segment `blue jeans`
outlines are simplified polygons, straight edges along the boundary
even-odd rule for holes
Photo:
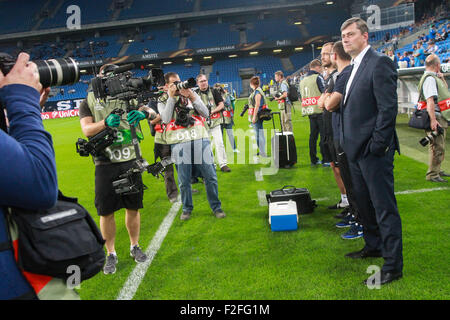
[[[232,122],[228,124],[221,124],[222,136],[223,134],[223,130],[225,129],[227,133],[228,137],[228,138],[233,149],[234,151],[236,148],[236,146],[233,131],[233,127],[234,123],[232,118]]]
[[[191,183],[191,178],[193,169],[198,170],[205,181],[205,185],[208,202],[214,213],[221,209],[221,203],[218,197],[218,184],[216,172],[214,166],[214,158],[209,139],[199,139],[178,144],[171,145],[172,159],[175,163],[178,174],[178,181],[183,208],[183,212],[192,212],[193,206]]]
[[[256,123],[252,123],[252,127],[254,128],[255,132],[256,139],[258,148],[261,156],[266,156],[265,143],[266,142],[265,139],[263,128],[263,121],[257,121]]]

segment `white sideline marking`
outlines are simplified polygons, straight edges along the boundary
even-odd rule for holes
[[[413,190],[409,190],[397,192],[395,192],[396,195],[407,194],[420,193],[431,192],[435,191],[446,190],[450,189],[449,187],[440,187],[436,188],[424,189]]]
[[[145,253],[148,257],[147,261],[142,263],[138,263],[128,278],[120,292],[116,300],[131,300],[134,296],[147,271],[159,249],[172,224],[177,213],[181,206],[181,202],[177,200],[172,206],[170,210],[159,227],[156,233],[150,243]]]
[[[261,181],[265,180],[263,178],[262,171],[260,170],[256,171],[255,170],[255,175],[256,181]]]
[[[266,197],[266,191],[264,190],[258,190],[257,193],[259,201],[259,205],[262,206],[268,206],[267,200]]]

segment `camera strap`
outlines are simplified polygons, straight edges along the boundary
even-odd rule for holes
[[[5,110],[6,110],[2,104],[0,102],[0,129],[4,131],[5,132],[7,132],[7,126],[6,121]]]

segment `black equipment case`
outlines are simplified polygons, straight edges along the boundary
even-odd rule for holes
[[[312,213],[317,206],[315,200],[312,200],[310,193],[307,188],[297,188],[291,185],[286,185],[280,189],[272,191],[268,194],[266,194],[266,198],[269,203],[275,202],[286,201],[291,200],[296,202],[297,206],[297,214],[303,214]]]
[[[290,168],[297,163],[297,153],[295,141],[294,136],[292,132],[283,132],[280,112],[272,112],[272,118],[273,124],[275,131],[275,135],[271,141],[272,151],[272,155],[274,159],[275,165],[279,168]],[[278,113],[280,120],[281,132],[277,132],[275,125],[274,115]]]

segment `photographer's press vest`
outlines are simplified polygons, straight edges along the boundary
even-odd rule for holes
[[[260,87],[257,88],[257,89],[252,92],[248,99],[249,103],[249,115],[253,116],[254,112],[258,112],[258,106],[254,105],[256,104],[255,97],[257,93],[260,93],[263,104],[260,108],[262,109],[266,109],[267,107],[266,103],[265,102],[265,98],[264,93]],[[252,119],[250,119],[250,122],[252,122]]]
[[[231,97],[230,100],[230,104],[228,105],[227,106],[226,102],[229,96],[230,95],[226,93],[223,95],[224,105],[225,107],[223,112],[222,112],[224,124],[229,124],[232,122],[233,112],[233,108],[231,102]]]
[[[286,85],[288,91],[286,91],[288,95],[289,93],[289,85],[287,81],[287,80],[283,79],[280,83],[277,83],[277,92],[282,95],[283,93],[281,90],[281,85],[284,84]],[[284,110],[286,106],[284,105],[288,102],[288,98],[281,100],[278,104],[279,110]],[[264,95],[263,96],[264,98]]]
[[[322,94],[319,89],[317,85],[317,78],[320,76],[317,74],[313,74],[304,78],[300,83],[300,91],[302,99],[302,116],[324,113],[319,107],[317,102]]]
[[[225,110],[224,111],[215,113],[214,114],[210,114],[210,121],[208,124],[209,128],[213,128],[218,126],[223,123],[225,123],[224,121],[225,115],[230,118],[230,122],[228,123],[231,123],[231,114],[229,111]],[[212,91],[212,90],[209,86],[208,89],[206,93],[202,92],[199,88],[197,91],[197,93],[200,97],[203,102],[207,107],[210,106],[210,112],[217,107],[214,98]]]
[[[104,162],[108,158],[110,162],[115,163],[124,162],[132,160],[136,158],[134,147],[132,143],[131,133],[129,124],[125,117],[125,119],[121,119],[118,129],[118,137],[111,146],[107,147],[104,152],[106,159],[103,159],[99,157],[93,158],[96,164]],[[125,102],[118,100],[107,101],[101,100],[97,100],[92,92],[88,92],[87,101],[90,110],[93,116],[93,121],[98,122],[105,119],[114,109],[120,109],[124,110],[126,115],[126,109]],[[140,129],[140,126],[136,126],[136,134],[139,141],[143,140],[143,135]]]
[[[419,93],[419,100],[417,108],[420,110],[426,110],[427,106],[427,102],[424,95],[423,91],[423,87],[425,80],[429,77],[433,77],[436,81],[437,88],[438,94],[436,112],[438,108],[443,118],[450,122],[450,93],[448,89],[445,85],[444,82],[433,73],[425,72],[421,79],[419,83],[418,89]]]
[[[196,121],[193,125],[189,127],[183,127],[175,124],[177,117],[176,111],[175,110],[182,102],[179,96],[174,98],[176,99],[174,110],[171,121],[167,124],[162,124],[162,123],[155,125],[155,143],[157,135],[162,142],[163,140],[163,144],[176,144],[204,138],[209,139],[209,135],[205,126],[204,118],[197,114],[194,108],[188,114]],[[168,99],[168,94],[163,94],[157,101],[166,104]]]

